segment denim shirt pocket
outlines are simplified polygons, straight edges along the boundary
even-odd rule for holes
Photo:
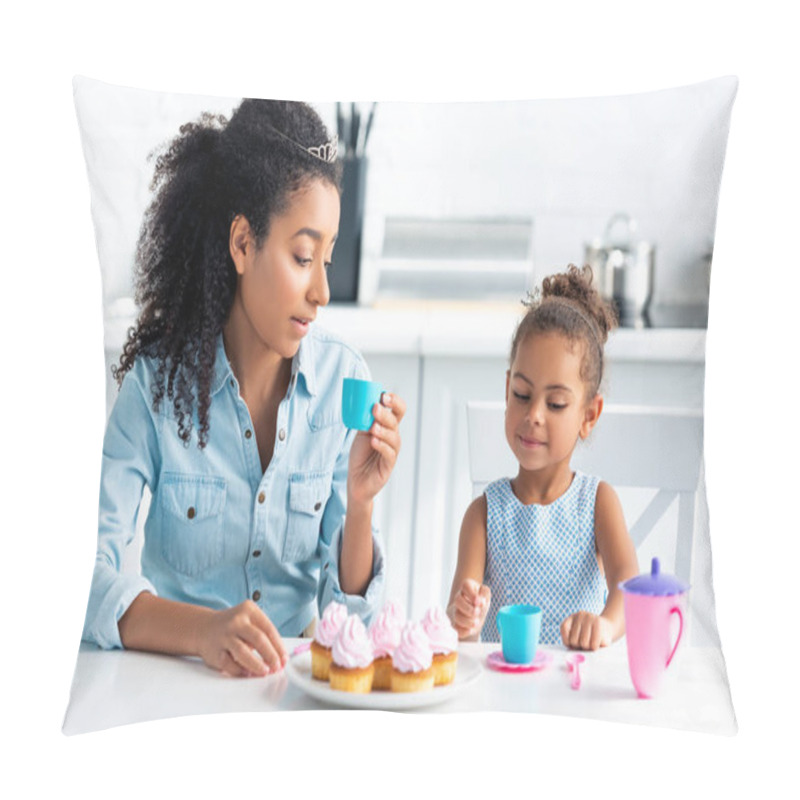
[[[342,418],[341,406],[342,402],[341,397],[341,389],[336,396],[338,398],[336,402],[332,401],[330,397],[326,397],[322,400],[316,403],[309,405],[307,416],[309,429],[313,432],[319,431],[336,426],[344,432],[344,424]]]
[[[322,518],[331,490],[332,472],[291,473],[289,480],[289,507],[288,520],[282,556],[282,562],[300,562],[308,560],[318,553]]]
[[[174,473],[166,473],[162,478],[160,491],[164,522],[162,533],[162,554],[166,562],[179,573],[194,577],[220,562],[224,553],[223,526],[223,516],[226,500],[226,483],[224,479],[213,476],[204,476]]]

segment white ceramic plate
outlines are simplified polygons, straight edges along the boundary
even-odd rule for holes
[[[420,692],[406,692],[374,691],[367,694],[352,693],[330,688],[329,684],[311,677],[311,656],[309,652],[305,652],[291,658],[285,667],[289,681],[314,698],[329,704],[343,707],[382,710],[405,710],[439,704],[455,696],[481,676],[482,668],[479,661],[472,657],[459,653],[455,679],[451,684]]]

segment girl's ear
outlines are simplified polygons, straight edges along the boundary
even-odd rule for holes
[[[599,418],[603,408],[603,396],[597,393],[588,403],[584,412],[584,418],[580,428],[579,435],[581,439],[586,439]]]
[[[251,256],[254,248],[254,243],[251,229],[248,220],[242,215],[237,215],[231,223],[229,242],[230,253],[238,275],[244,274],[246,263]]]

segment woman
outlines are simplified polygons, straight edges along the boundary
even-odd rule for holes
[[[366,363],[351,347],[313,326],[317,309],[329,301],[327,275],[338,230],[340,166],[323,122],[309,105],[245,99],[229,120],[208,115],[186,126],[156,162],[153,203],[145,214],[137,251],[137,301],[141,310],[114,374],[121,386],[104,439],[98,552],[83,637],[100,645],[200,656],[209,665],[232,675],[262,675],[282,668],[287,656],[280,636],[309,634],[317,613],[334,599],[367,618],[380,600],[384,563],[371,523],[374,497],[390,476],[400,445],[398,426],[406,407],[401,399],[384,393],[369,433],[346,431],[340,417],[341,380],[346,376],[368,378]],[[145,527],[141,576],[120,574],[121,554],[134,535],[136,517],[145,485],[153,496]]]

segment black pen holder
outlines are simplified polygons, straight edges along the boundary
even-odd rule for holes
[[[334,248],[332,265],[328,274],[331,302],[355,303],[358,298],[362,232],[366,183],[367,161],[365,157],[347,156],[342,159],[343,169],[340,220],[338,237]]]

